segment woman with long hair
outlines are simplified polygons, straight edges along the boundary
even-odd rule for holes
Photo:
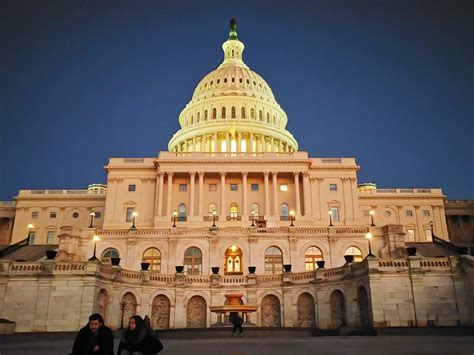
[[[140,316],[136,315],[130,317],[128,327],[123,331],[118,350],[118,355],[154,355],[162,350],[163,348],[162,344],[153,332],[152,328],[148,326]]]

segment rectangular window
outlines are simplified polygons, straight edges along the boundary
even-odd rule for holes
[[[136,186],[135,184],[132,184],[128,185],[128,191],[131,192],[135,192],[136,190]]]
[[[238,189],[238,185],[236,184],[230,184],[230,190],[233,191],[237,191]]]
[[[415,241],[415,230],[413,229],[408,229],[407,231],[407,235],[408,241],[413,242],[411,241]]]
[[[215,184],[209,184],[209,191],[217,191],[217,185]]]
[[[337,184],[329,184],[329,190],[332,191],[337,191]]]
[[[38,218],[39,214],[39,212],[32,212],[31,217],[31,218],[36,219]]]
[[[251,191],[259,191],[259,185],[257,184],[251,184]]]
[[[132,222],[133,220],[133,216],[134,208],[129,207],[129,208],[126,209],[126,222]]]
[[[332,221],[334,222],[338,222],[339,220],[339,208],[337,207],[331,207],[332,215]]]
[[[57,214],[56,212],[50,212],[50,218],[52,219],[56,218]]]
[[[288,185],[286,184],[280,184],[280,191],[284,192],[288,191]]]
[[[33,231],[32,230],[29,234],[29,244],[32,245],[35,243],[35,232]]]
[[[429,217],[430,215],[430,211],[428,210],[423,210],[423,213],[424,217]]]
[[[413,217],[413,211],[411,210],[407,210],[406,212],[406,216],[409,217]]]
[[[94,212],[95,214],[94,218],[101,218],[101,212]]]
[[[430,229],[425,229],[425,234],[427,243],[428,242],[432,242],[433,240],[432,234],[432,230]]]
[[[179,191],[183,192],[187,191],[187,184],[179,184]]]
[[[55,232],[53,231],[48,231],[47,236],[47,244],[54,244],[55,242]]]

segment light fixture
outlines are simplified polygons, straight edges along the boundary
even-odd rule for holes
[[[93,223],[95,215],[95,212],[92,211],[90,214],[90,223],[89,228],[93,228]]]
[[[176,220],[178,213],[175,211],[173,211],[173,223],[172,227],[176,227]]]
[[[368,256],[369,256],[373,257],[374,255],[372,254],[371,247],[371,240],[373,236],[372,233],[368,232],[365,234],[365,238],[368,240],[369,252]]]
[[[290,226],[294,226],[295,214],[294,210],[290,210],[289,214],[290,216]]]
[[[96,256],[96,246],[98,241],[100,241],[100,237],[96,234],[94,234],[92,239],[94,243],[94,245],[93,256],[88,260],[90,261],[94,261],[98,260]]]
[[[133,217],[132,226],[131,228],[134,229],[136,229],[136,225],[135,224],[136,218],[138,215],[139,214],[135,211],[133,211],[132,214]]]
[[[333,226],[332,219],[332,212],[333,214],[332,210],[329,210],[328,213],[330,221],[330,222],[329,226]]]
[[[35,228],[34,227],[34,225],[30,223],[29,223],[27,227],[28,229],[27,244],[28,245],[29,245],[31,236],[31,229]]]
[[[371,226],[375,226],[374,221],[374,216],[375,214],[374,210],[370,210],[369,213],[369,214],[371,218]]]
[[[251,215],[252,224],[251,225],[253,228],[255,225],[254,221],[255,219],[255,211],[252,210]]]
[[[229,248],[233,251],[231,252],[235,252],[237,250],[237,246],[235,245],[233,245]]]

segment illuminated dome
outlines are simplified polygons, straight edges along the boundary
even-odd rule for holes
[[[287,116],[275,99],[271,89],[264,79],[258,74],[251,70],[242,60],[244,45],[237,37],[235,20],[231,19],[229,38],[222,46],[224,53],[224,60],[219,67],[205,76],[198,84],[191,99],[179,116],[180,130],[174,134],[168,145],[169,151],[180,152],[207,152],[211,153],[220,152],[296,152],[299,146],[293,136],[285,129],[287,122]]]

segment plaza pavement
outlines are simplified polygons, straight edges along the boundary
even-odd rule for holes
[[[458,355],[474,355],[474,334],[461,336],[451,335],[399,335],[385,334],[377,336],[345,336],[290,338],[244,338],[206,339],[163,339],[164,350],[159,354],[204,354],[235,355],[254,354],[263,355],[267,354],[276,355],[310,354],[327,355],[372,355]],[[44,355],[69,354],[75,334],[67,333],[50,334],[18,334],[6,336],[0,336],[0,355],[16,354],[21,355]],[[118,339],[114,340],[117,349]]]

